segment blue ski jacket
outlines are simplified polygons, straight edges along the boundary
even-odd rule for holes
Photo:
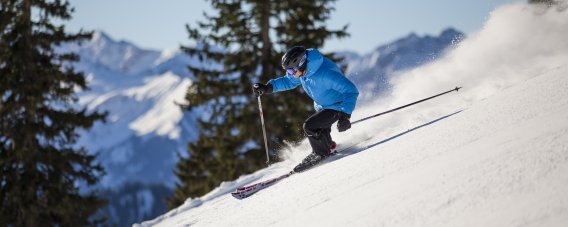
[[[349,114],[353,113],[359,93],[355,85],[343,75],[336,64],[329,59],[325,57],[316,49],[307,49],[307,73],[300,78],[296,78],[292,75],[286,74],[287,75],[268,81],[273,87],[273,92],[277,92],[294,89],[301,84],[304,90],[314,101],[314,107],[318,112],[324,109],[331,109],[343,112]]]

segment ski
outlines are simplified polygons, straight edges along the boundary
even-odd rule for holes
[[[236,191],[230,194],[235,198],[241,200],[248,197],[261,190],[271,186],[284,179],[296,173],[302,172],[322,164],[331,157],[336,155],[349,149],[355,146],[358,143],[352,144],[344,148],[334,150],[331,154],[320,160],[312,165],[306,166],[299,171],[295,171],[293,170],[289,172],[278,177],[269,179],[261,182],[250,185],[237,188]]]
[[[297,167],[293,169],[298,170],[298,171],[291,171],[278,177],[269,179],[261,182],[246,186],[237,188],[236,191],[231,193],[232,196],[240,200],[244,199],[261,190],[271,186],[284,179],[292,175],[293,174],[305,171],[318,165],[328,158],[340,152],[336,151],[315,163],[310,164],[312,165],[302,167],[300,171]]]
[[[238,188],[236,192],[231,192],[232,196],[238,199],[242,199],[246,198],[255,193],[276,183],[281,180],[286,178],[290,176],[295,173],[292,171],[290,172],[285,174],[278,177],[274,178],[261,182],[253,184],[252,185]]]

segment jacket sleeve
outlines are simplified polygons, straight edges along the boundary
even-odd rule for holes
[[[270,83],[273,87],[273,91],[274,93],[282,91],[294,89],[294,88],[298,87],[301,83],[300,79],[294,78],[294,77],[290,75],[286,75],[281,77],[267,81],[269,85]]]
[[[352,114],[356,104],[359,93],[355,85],[348,79],[340,73],[334,73],[331,80],[327,81],[331,83],[331,88],[342,94],[343,94],[343,100],[341,104],[342,111],[348,114]]]

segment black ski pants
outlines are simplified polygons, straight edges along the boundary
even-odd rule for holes
[[[326,155],[330,152],[330,148],[332,141],[331,134],[331,125],[337,121],[339,117],[338,111],[330,109],[325,109],[318,112],[309,117],[304,123],[303,126],[304,131],[310,143],[313,152],[320,155]]]

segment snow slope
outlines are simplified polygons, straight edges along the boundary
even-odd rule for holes
[[[188,199],[185,204],[141,226],[336,226],[565,226],[568,221],[568,109],[568,29],[568,12],[548,11],[523,4],[514,4],[494,10],[482,30],[465,40],[454,50],[438,61],[400,75],[393,83],[393,93],[373,104],[358,107],[353,120],[461,85],[465,89],[428,102],[354,126],[348,133],[333,133],[334,138],[341,144],[359,140],[356,150],[342,154],[333,161],[303,173],[295,175],[244,200],[236,200],[227,193],[240,186],[277,176],[290,170],[307,152],[306,142],[291,151],[282,151],[287,160],[232,182],[225,182],[215,190],[200,198]]]

